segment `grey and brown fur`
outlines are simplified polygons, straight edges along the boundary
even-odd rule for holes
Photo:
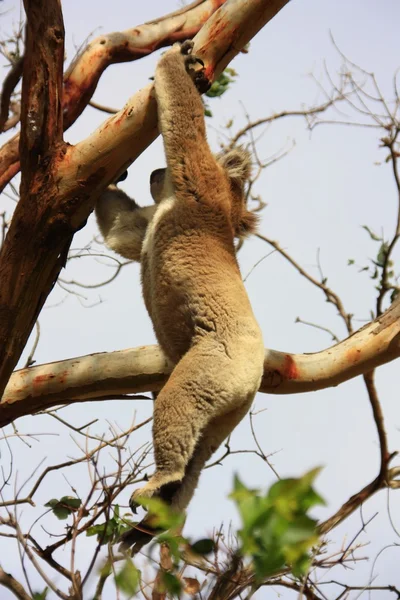
[[[186,508],[196,488],[200,473],[206,462],[247,413],[259,387],[263,370],[264,348],[260,329],[255,319],[240,273],[235,253],[234,239],[254,230],[256,218],[246,207],[243,185],[250,173],[250,160],[247,151],[239,149],[213,156],[206,140],[203,104],[189,71],[197,60],[188,53],[191,47],[185,43],[183,50],[177,44],[162,56],[156,69],[155,80],[159,125],[163,139],[168,169],[153,172],[150,185],[156,205],[141,208],[114,186],[101,196],[96,207],[98,224],[108,246],[124,256],[141,262],[144,299],[158,340],[165,354],[176,365],[169,379],[155,400],[153,434],[156,470],[146,485],[134,492],[131,498],[159,496],[181,511]],[[127,545],[136,541],[135,530],[126,539]]]

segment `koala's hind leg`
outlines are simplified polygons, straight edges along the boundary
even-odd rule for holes
[[[251,399],[248,402],[228,413],[212,419],[204,429],[199,439],[192,456],[186,467],[185,474],[181,483],[164,486],[164,498],[176,509],[182,511],[187,507],[197,486],[200,474],[205,464],[221,444],[230,434],[247,413],[251,405]],[[136,553],[160,531],[151,527],[151,518],[145,517],[136,527],[121,536],[122,549],[126,549],[132,546],[132,554]]]
[[[210,421],[223,414],[227,414],[252,401],[259,384],[259,378],[249,385],[245,378],[237,376],[242,367],[225,354],[223,347],[215,343],[203,343],[191,348],[178,364],[156,399],[154,409],[153,437],[156,471],[145,486],[135,491],[131,499],[131,506],[135,507],[135,497],[150,497],[155,494],[170,503],[184,477],[186,468],[195,451],[196,446],[201,442],[203,433]],[[205,452],[205,457],[198,458],[193,469],[200,471],[201,466],[212,452],[211,448],[222,441],[245,413],[244,409],[236,421],[228,426],[222,437],[214,442],[209,440],[209,450]]]
[[[251,406],[252,400],[228,413],[217,417],[211,420],[202,433],[192,457],[187,466],[183,480],[171,499],[171,505],[178,510],[184,510],[190,502],[198,483],[201,472],[206,463],[223,442],[232,432],[248,412]]]

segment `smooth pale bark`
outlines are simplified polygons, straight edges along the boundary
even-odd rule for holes
[[[17,371],[12,376],[0,404],[0,426],[4,426],[15,418],[57,405],[93,400],[109,399],[117,396],[158,390],[168,378],[171,368],[158,346],[148,346],[108,353],[100,353],[47,364]],[[383,315],[345,340],[323,351],[310,354],[292,354],[266,349],[263,380],[260,388],[261,392],[275,394],[288,394],[312,391],[334,386],[392,360],[400,356],[400,298]]]

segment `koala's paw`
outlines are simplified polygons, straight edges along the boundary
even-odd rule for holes
[[[135,515],[137,512],[137,508],[141,506],[145,508],[138,500],[140,498],[140,500],[155,497],[159,498],[170,505],[173,501],[175,495],[182,485],[181,478],[174,479],[158,485],[154,484],[151,482],[145,486],[134,491],[130,498],[129,505],[131,510]]]
[[[210,88],[211,84],[206,75],[204,63],[202,59],[194,54],[192,54],[193,44],[192,40],[186,40],[181,46],[181,52],[184,57],[186,70],[191,77],[196,87],[200,93],[204,93]]]

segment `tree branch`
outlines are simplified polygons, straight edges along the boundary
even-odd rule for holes
[[[170,45],[176,41],[183,41],[194,36],[206,21],[226,0],[197,0],[189,5],[153,21],[121,32],[115,32],[99,36],[89,43],[75,58],[66,72],[64,79],[63,109],[64,115],[64,130],[70,127],[82,113],[92,97],[102,74],[110,65],[125,62],[134,61],[152,53],[162,47]],[[0,148],[0,192],[19,169],[18,135]]]
[[[26,0],[25,5],[28,21],[26,33],[26,52],[22,90],[21,133],[21,160],[22,172],[20,192],[21,196],[0,253],[0,357],[0,390],[4,387],[28,338],[43,304],[54,284],[64,261],[64,256],[71,233],[67,222],[67,234],[63,230],[65,223],[57,222],[57,188],[53,165],[59,159],[57,151],[62,145],[62,70],[64,55],[64,29],[59,0],[50,0],[44,4],[42,0]]]
[[[19,417],[37,412],[52,406],[92,400],[107,400],[117,395],[159,390],[168,378],[171,368],[158,346],[150,346],[109,353],[100,353],[23,369],[15,372],[12,376],[0,404],[0,427]],[[323,351],[310,354],[292,354],[271,350],[265,350],[264,376],[259,390],[264,393],[285,394],[307,392],[334,386],[371,370],[400,356],[400,296],[384,314],[343,341]]]
[[[32,600],[31,596],[26,592],[24,588],[12,575],[7,573],[0,567],[0,584],[9,590],[20,600]]]
[[[1,95],[0,110],[0,132],[4,131],[5,125],[7,121],[9,112],[11,96],[22,75],[23,65],[23,57],[19,57],[11,67],[3,83]]]

